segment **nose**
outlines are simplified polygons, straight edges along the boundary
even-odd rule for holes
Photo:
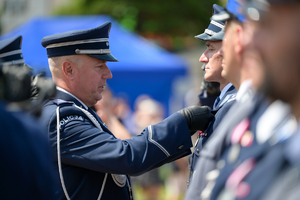
[[[103,79],[111,79],[113,77],[111,72],[105,63],[105,71],[102,76]]]
[[[206,55],[206,51],[200,56],[199,61],[202,63],[208,63],[209,60],[207,56]]]

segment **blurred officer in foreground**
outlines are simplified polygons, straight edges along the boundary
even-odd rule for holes
[[[235,103],[229,111],[224,121],[220,125],[201,152],[199,161],[195,168],[202,171],[194,176],[195,182],[192,182],[190,189],[193,188],[193,192],[189,189],[186,199],[215,199],[224,185],[231,172],[237,169],[239,165],[249,157],[259,155],[264,152],[264,148],[269,149],[270,147],[266,144],[273,134],[280,140],[289,136],[295,127],[295,122],[289,113],[289,107],[280,101],[276,101],[269,106],[270,100],[256,93],[256,89],[261,83],[263,74],[261,59],[251,46],[247,44],[252,31],[245,20],[245,16],[240,11],[242,6],[239,1],[233,1],[229,0],[226,8],[226,12],[213,16],[213,19],[222,20],[228,20],[225,29],[225,36],[223,42],[223,50],[224,58],[222,75],[235,85],[238,91]],[[233,198],[237,194],[231,194],[231,186],[227,186],[230,188],[218,198],[229,198],[228,195]],[[274,134],[276,129],[286,130],[284,135]],[[202,192],[196,189],[205,182],[206,186]],[[243,195],[248,198],[253,198],[252,194],[248,195],[246,190]],[[221,158],[221,162],[216,162]]]
[[[204,77],[206,81],[218,82],[220,85],[221,94],[217,98],[214,103],[213,108],[213,112],[216,113],[215,117],[208,127],[205,131],[200,133],[195,145],[195,149],[193,154],[189,157],[190,167],[189,165],[190,171],[188,185],[191,180],[195,172],[195,165],[198,159],[201,150],[203,146],[214,130],[219,124],[223,117],[229,109],[233,103],[235,98],[236,91],[233,85],[229,81],[225,79],[221,76],[222,68],[222,60],[223,58],[220,52],[222,46],[222,42],[223,34],[216,34],[221,32],[224,27],[224,22],[212,20],[209,25],[205,32],[199,35],[195,36],[198,39],[200,39],[206,42],[207,49],[201,56],[199,60],[200,62],[205,63],[205,72],[206,72]],[[213,14],[217,14],[225,10],[215,3],[213,6]]]
[[[290,105],[292,113],[299,123],[300,114],[299,104],[300,68],[299,64],[300,38],[299,40],[300,26],[299,22],[300,16],[300,0],[278,0],[258,1],[248,1],[248,5],[245,10],[251,20],[257,27],[253,35],[251,42],[257,50],[262,55],[263,69],[265,72],[264,80],[260,90],[267,95],[277,99],[280,99]],[[269,177],[262,188],[264,195],[260,198],[265,200],[269,199],[276,200],[282,199],[293,200],[299,199],[300,191],[299,193],[300,181],[299,175],[300,169],[300,154],[299,147],[300,137],[299,124],[298,129],[291,138],[275,149],[269,152],[269,155],[273,155],[272,162],[266,162],[254,168],[250,175],[253,184],[259,183],[258,176],[265,177]]]
[[[58,192],[58,199],[132,199],[130,180],[128,175],[137,175],[190,154],[191,142],[191,134],[198,130],[205,130],[212,117],[209,107],[203,107],[195,106],[183,109],[167,118],[163,122],[146,127],[141,134],[130,139],[122,140],[116,138],[103,123],[97,114],[89,108],[101,100],[106,84],[106,80],[112,78],[112,74],[106,64],[108,60],[112,62],[118,61],[109,50],[109,34],[111,26],[111,22],[107,22],[98,27],[91,29],[72,31],[44,37],[41,42],[46,49],[49,60],[49,64],[53,79],[57,86],[57,96],[45,103],[41,118],[42,124],[47,129],[52,147],[57,153],[57,161],[62,188]]]
[[[21,103],[19,102],[25,101],[29,99],[31,94],[31,76],[30,67],[27,66],[24,61],[21,48],[22,40],[22,36],[18,36],[16,37],[7,39],[1,41],[0,52],[1,69],[3,76],[3,82],[4,80],[3,86],[8,87],[3,90],[2,94],[4,99],[7,100],[7,103],[11,104],[15,102]],[[18,108],[21,109],[21,106]]]
[[[21,48],[22,40],[22,36],[18,36],[16,37],[1,41],[2,46],[0,58],[1,59],[2,72],[4,75],[7,89],[5,91],[4,98],[8,101],[6,106],[9,111],[13,111],[16,115],[20,111],[24,111],[36,117],[40,115],[42,103],[45,99],[49,97],[54,95],[56,91],[55,85],[52,80],[43,76],[42,74],[34,75],[32,73],[32,68],[25,63],[22,52]]]
[[[230,146],[222,150],[221,160],[217,164],[217,169],[207,174],[208,184],[202,194],[203,199],[259,199],[268,187],[274,176],[282,166],[282,161],[281,156],[283,141],[289,138],[295,129],[296,125],[294,118],[290,116],[290,111],[289,106],[280,101],[274,96],[264,92],[267,98],[260,95],[252,95],[253,107],[245,111],[241,111],[236,115],[240,121],[237,125],[232,124],[225,136],[225,142],[230,141]],[[244,62],[242,66],[243,70],[256,69],[262,80],[253,82],[261,82],[257,86],[260,88],[264,87],[264,82],[269,72],[263,70],[265,66],[264,57],[256,57],[263,54],[258,54],[251,52],[257,50],[252,47],[254,37],[253,33],[247,36],[246,32],[247,28],[247,22],[239,19],[245,18],[241,12],[242,6],[241,1],[228,1],[226,12],[214,17],[219,19],[228,20],[225,31],[225,39],[223,43],[223,48],[225,61],[224,74],[228,72],[229,67],[233,68],[237,60],[232,59],[233,52],[241,52],[241,60]],[[249,57],[245,57],[252,54],[255,59],[254,66],[249,65]],[[239,89],[241,90],[247,82],[244,81]],[[261,31],[252,27],[251,31]],[[238,93],[237,98],[238,103],[239,95]],[[244,103],[243,107],[249,103]],[[249,76],[254,80],[256,78]],[[241,99],[245,98],[244,94]],[[250,91],[254,92],[250,87]],[[274,164],[278,161],[278,165]]]
[[[18,112],[11,112],[10,109],[20,102],[29,102],[31,94],[31,75],[29,67],[24,64],[21,47],[22,37],[19,36],[0,41],[0,126],[1,130],[0,137],[0,146],[2,162],[0,167],[1,173],[1,182],[0,193],[1,199],[54,199],[54,193],[58,185],[54,178],[54,165],[51,159],[50,146],[47,138],[45,134],[39,126],[33,116],[25,112],[18,106]],[[10,108],[8,112],[8,107]]]

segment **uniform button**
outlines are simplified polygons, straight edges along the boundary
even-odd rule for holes
[[[198,150],[200,149],[195,150],[197,151],[197,153],[201,152]]]
[[[180,149],[181,149],[185,146],[182,145],[177,148]]]

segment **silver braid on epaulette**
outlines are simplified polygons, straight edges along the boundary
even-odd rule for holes
[[[61,160],[60,145],[60,132],[59,113],[59,105],[56,110],[57,118],[57,147],[58,163],[59,173],[60,179],[64,193],[67,199],[68,200],[70,200],[70,198],[67,191],[64,180],[62,170]],[[94,124],[97,128],[101,129],[101,127],[99,123],[92,114],[85,110],[73,104],[75,107],[80,109]],[[105,175],[100,192],[98,197],[97,200],[100,200],[102,196],[106,182],[108,173],[105,173]]]
[[[92,114],[88,111],[74,104],[73,105],[73,106],[81,110],[94,124],[98,129],[101,129],[101,127],[99,123]]]

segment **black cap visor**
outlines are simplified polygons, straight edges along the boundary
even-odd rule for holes
[[[98,59],[106,61],[115,62],[119,62],[113,55],[109,54],[87,54],[87,55],[92,57]]]
[[[222,41],[224,36],[224,32],[222,31],[219,32],[211,36],[205,33],[200,34],[200,35],[195,36],[195,38],[205,41]]]

